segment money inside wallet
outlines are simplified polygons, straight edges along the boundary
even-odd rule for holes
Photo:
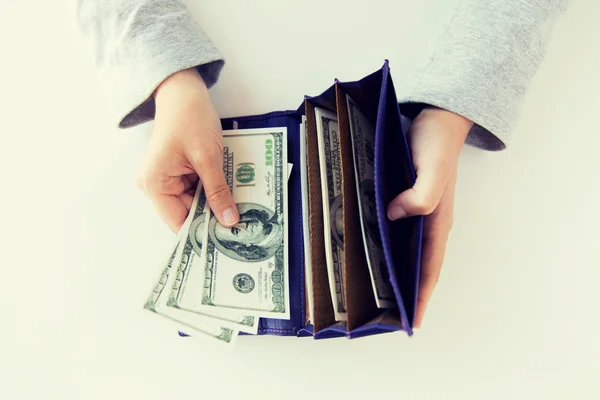
[[[190,214],[146,304],[145,308],[180,324],[180,333],[214,338],[230,344],[239,333],[313,337],[319,339],[344,336],[351,338],[402,330],[411,335],[417,299],[423,219],[417,216],[396,221],[387,220],[386,206],[393,198],[414,184],[415,174],[406,137],[410,119],[400,112],[387,60],[381,69],[355,82],[337,82],[318,96],[306,97],[297,110],[223,119],[224,149],[223,167],[228,184],[240,212],[240,222],[233,228],[224,228],[215,220],[199,186]]]

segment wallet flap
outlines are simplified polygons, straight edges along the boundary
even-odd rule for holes
[[[376,188],[376,197],[377,213],[384,251],[393,289],[396,295],[403,328],[411,336],[418,293],[423,222],[423,216],[417,216],[391,221],[387,217],[387,206],[396,196],[415,185],[416,175],[406,135],[408,129],[402,126],[402,119],[387,61],[382,68],[382,81],[376,128],[375,159],[375,171],[376,181],[380,183]]]

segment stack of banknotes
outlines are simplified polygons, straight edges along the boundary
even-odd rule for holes
[[[208,205],[200,183],[197,189],[190,213],[178,236],[178,240],[145,304],[146,309],[178,323],[186,334],[210,337],[231,344],[240,332],[257,334],[259,318],[289,319],[288,229],[287,220],[288,189],[287,182],[292,165],[287,163],[287,129],[284,127],[223,131],[223,165],[225,176],[240,213],[240,221],[235,227],[227,228],[219,224]],[[315,114],[322,196],[325,257],[333,310],[337,321],[346,321],[344,265],[342,179],[337,114],[315,107]],[[353,151],[354,169],[363,243],[376,304],[380,308],[394,308],[395,302],[389,281],[376,220],[374,185],[374,150],[375,128],[348,96],[347,105]],[[305,280],[310,317],[312,311],[309,193],[307,181],[307,165],[306,120],[304,116],[300,125],[300,171],[302,186]]]
[[[189,216],[178,234],[178,242],[166,262],[159,278],[144,306],[148,310],[176,322],[186,334],[206,336],[231,344],[239,332],[257,334],[259,317],[282,319],[289,319],[289,296],[287,220],[287,182],[291,168],[287,163],[287,128],[223,131],[223,166],[226,178],[240,214],[240,221],[235,227],[227,228],[218,223],[207,203],[201,184],[197,188]]]

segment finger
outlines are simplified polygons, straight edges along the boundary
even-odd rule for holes
[[[194,198],[193,194],[188,193],[184,193],[180,195],[179,198],[186,208],[188,212],[188,215],[193,203]]]
[[[198,175],[194,173],[195,174],[184,175],[180,176],[183,184],[183,192],[189,192],[193,189],[194,189],[198,181]]]
[[[417,329],[421,327],[424,315],[431,296],[438,282],[445,254],[447,239],[447,234],[443,234],[438,237],[433,237],[428,239],[424,239],[423,246],[423,254],[420,277],[419,284],[419,291],[414,325]]]
[[[426,109],[419,115],[411,126],[409,136],[413,158],[417,174],[417,178],[414,186],[397,196],[388,206],[388,217],[393,220],[413,215],[429,215],[435,210],[450,176],[456,168],[457,162],[467,134],[473,123],[464,118],[443,110],[433,109]]]
[[[210,207],[217,219],[222,225],[230,227],[238,223],[239,215],[237,208],[225,179],[222,163],[222,152],[217,148],[208,151],[202,151],[190,157],[193,166],[200,178]]]
[[[158,213],[173,232],[177,233],[187,218],[191,204],[187,199],[185,200],[179,197],[171,195],[157,195],[151,196],[151,200]]]
[[[423,239],[423,255],[421,263],[421,270],[419,284],[419,291],[414,326],[419,329],[422,324],[423,318],[432,294],[438,282],[445,255],[448,238],[453,222],[453,210],[456,176],[454,173],[450,178],[439,204],[439,205],[433,213],[425,218],[424,234]]]
[[[388,219],[395,220],[409,216],[418,215],[428,215],[432,213],[439,202],[449,177],[450,171],[445,169],[441,161],[435,161],[423,167],[419,172],[415,185],[411,188],[403,192],[390,202],[388,209]]]

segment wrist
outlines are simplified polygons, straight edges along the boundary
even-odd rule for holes
[[[456,113],[434,106],[428,106],[421,112],[435,119],[448,129],[457,139],[464,143],[468,134],[474,123],[470,120]]]
[[[154,92],[153,95],[156,101],[160,101],[159,98],[165,97],[169,97],[174,94],[178,96],[203,95],[208,95],[208,89],[196,68],[191,68],[189,69],[181,70],[169,76],[160,83]]]

